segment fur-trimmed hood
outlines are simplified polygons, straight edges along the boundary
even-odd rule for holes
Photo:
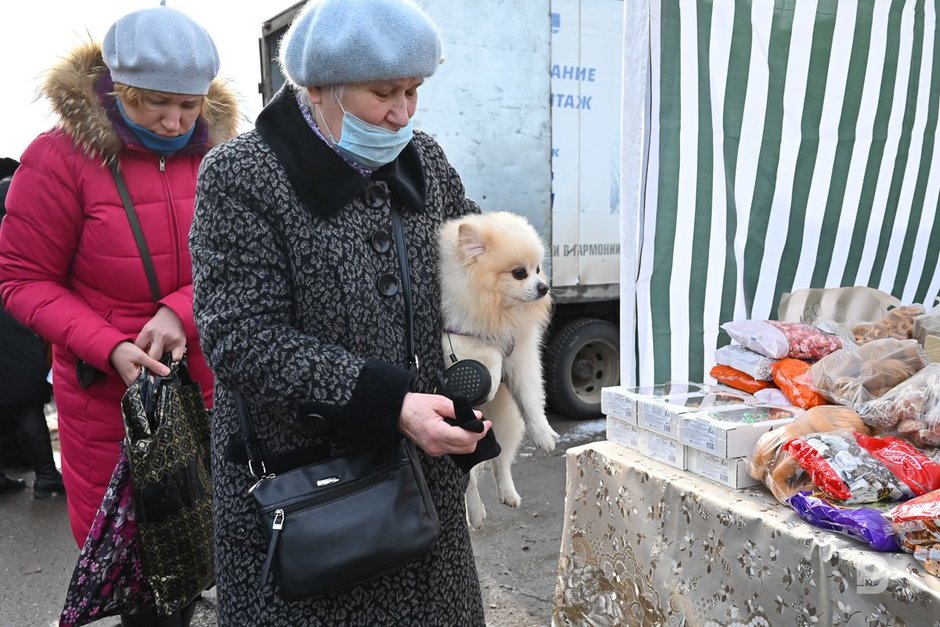
[[[110,73],[104,62],[100,43],[89,42],[79,46],[48,70],[40,90],[40,96],[48,99],[54,112],[59,118],[57,125],[72,138],[85,154],[92,157],[100,157],[109,162],[116,161],[124,145],[101,100],[99,81],[105,77],[110,84]],[[222,80],[217,78],[212,83],[206,96],[207,102],[200,117],[208,127],[208,143],[210,147],[237,136],[240,118],[236,93]]]

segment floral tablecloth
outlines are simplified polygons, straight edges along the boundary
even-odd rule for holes
[[[940,626],[940,579],[925,572],[909,554],[880,554],[853,540],[808,525],[761,488],[737,491],[648,459],[613,442],[604,441],[570,449],[567,453],[567,488],[564,523],[552,624],[582,626],[622,625],[757,626],[780,625]]]

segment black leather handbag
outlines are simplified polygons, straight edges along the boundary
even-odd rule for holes
[[[328,594],[350,588],[398,569],[430,549],[440,533],[440,522],[429,492],[414,444],[406,438],[400,436],[393,453],[371,449],[357,450],[276,475],[268,474],[247,404],[236,394],[235,403],[248,454],[249,468],[258,481],[249,491],[256,503],[260,525],[268,546],[260,581],[262,587],[272,572],[278,596],[290,601]],[[406,341],[409,366],[415,368],[412,304],[403,232],[398,211],[392,213],[399,256],[406,313]]]
[[[250,491],[257,507],[259,520],[268,548],[259,583],[263,587],[271,572],[279,596],[286,600],[298,600],[344,590],[398,569],[430,549],[439,534],[440,524],[413,443],[401,437],[394,453],[369,449],[351,452],[276,475],[263,475]],[[236,398],[240,420],[249,420],[246,403]],[[249,454],[252,468],[264,469],[263,461]]]

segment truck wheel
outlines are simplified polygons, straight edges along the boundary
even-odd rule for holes
[[[546,391],[548,403],[555,412],[577,420],[599,417],[601,413],[601,388],[618,385],[620,380],[619,331],[615,325],[601,319],[585,318],[572,321],[561,328],[552,336],[546,349],[545,361],[546,371]]]

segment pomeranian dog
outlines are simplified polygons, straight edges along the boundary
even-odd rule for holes
[[[559,436],[549,425],[544,411],[545,397],[540,356],[540,344],[552,310],[549,286],[541,269],[544,246],[536,231],[522,216],[506,212],[496,212],[468,216],[443,223],[440,233],[440,278],[444,327],[442,346],[447,368],[457,360],[472,359],[481,362],[489,371],[492,384],[485,401],[479,408],[491,422],[502,451],[497,457],[472,469],[465,498],[469,523],[476,529],[483,525],[486,513],[478,488],[478,471],[486,463],[492,468],[501,503],[517,508],[521,500],[512,480],[511,468],[526,430],[536,447],[546,452],[552,451]]]

